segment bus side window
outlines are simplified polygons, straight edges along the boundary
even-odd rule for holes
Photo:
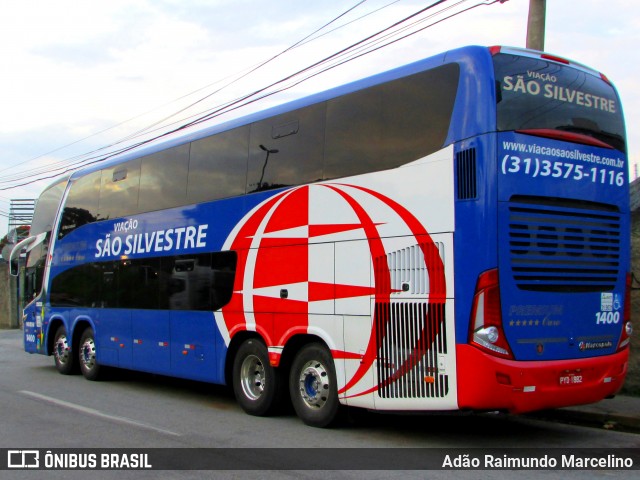
[[[381,90],[379,86],[350,94],[327,101],[327,105],[325,157],[324,162],[324,179],[337,178],[381,170],[378,165],[381,161],[382,135],[383,131],[381,107]]]
[[[187,205],[187,185],[190,144],[184,144],[142,158],[141,162],[140,183],[138,202],[138,212],[141,213]]]
[[[192,203],[196,203],[245,194],[249,132],[249,126],[244,126],[195,141],[191,143],[188,177],[187,193],[188,201]]]
[[[235,277],[235,271],[237,259],[236,253],[232,251],[225,251],[208,254],[190,255],[163,258],[163,270],[172,272],[163,282],[162,288],[168,301],[167,307],[173,310],[218,310],[228,303],[231,299]]]
[[[141,160],[140,158],[110,168],[106,168],[102,172],[99,206],[98,210],[100,219],[108,219],[121,217],[137,213],[138,198],[140,183],[140,170]]]
[[[213,276],[213,280],[211,288],[212,310],[218,310],[230,302],[233,292],[237,260],[237,254],[233,251],[212,253],[212,261],[211,267]]]
[[[58,238],[61,239],[76,229],[86,224],[94,222],[98,220],[98,210],[100,194],[101,171],[97,171],[80,178],[72,184],[66,201],[58,233]]]
[[[259,121],[251,125],[250,148],[247,184],[247,192],[255,192],[320,181],[322,175],[325,108],[325,102]]]
[[[444,147],[448,134],[459,81],[459,67],[455,64],[450,64],[393,81],[362,91],[356,92],[328,100],[327,109],[324,178],[329,179],[390,169],[420,159]]]
[[[459,82],[459,68],[457,64],[449,64],[383,85],[382,89],[383,140],[382,165],[386,168],[393,168],[422,158],[441,149],[445,144],[449,130]]]

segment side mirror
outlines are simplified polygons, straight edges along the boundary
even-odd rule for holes
[[[16,244],[11,251],[10,255],[8,260],[10,264],[10,274],[13,276],[17,276],[19,273],[19,260],[20,256],[25,249],[28,250],[44,240],[46,237],[46,233],[44,233],[39,235],[26,238]]]

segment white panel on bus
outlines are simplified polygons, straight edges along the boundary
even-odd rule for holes
[[[335,244],[335,268],[336,298],[335,302],[336,314],[347,315],[371,315],[370,302],[372,278],[372,267],[370,249],[366,240],[341,242]]]
[[[334,289],[335,280],[334,263],[334,243],[309,244],[309,280],[308,284],[309,300],[309,313],[326,314],[333,314],[335,310],[335,299],[327,294],[327,289]]]
[[[362,365],[362,357],[364,356],[371,338],[370,333],[372,330],[372,318],[359,316],[344,316],[344,339],[345,351],[353,354],[348,358],[336,361],[336,365],[341,362],[344,366],[343,378],[339,378],[339,389],[354,377]],[[368,391],[374,387],[374,375],[373,366],[370,366],[366,372],[359,381],[349,388],[348,392],[346,392],[347,398],[351,394]],[[373,394],[362,395],[354,396],[345,400],[347,405],[365,408],[375,408]]]

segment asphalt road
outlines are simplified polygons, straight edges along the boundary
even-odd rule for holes
[[[62,376],[56,372],[52,358],[23,352],[20,330],[0,330],[0,449],[52,448],[233,448],[225,453],[233,456],[234,451],[246,458],[246,471],[182,471],[90,472],[92,478],[368,478],[513,478],[513,471],[462,472],[432,471],[331,471],[332,455],[351,448],[431,448],[448,449],[521,447],[542,449],[559,448],[640,448],[640,435],[587,428],[506,415],[389,415],[360,412],[334,429],[318,429],[305,426],[292,413],[270,418],[248,417],[237,405],[230,390],[224,387],[126,371],[111,371],[106,381],[90,382],[79,376]],[[264,448],[282,448],[282,455],[292,454],[285,449],[298,447],[336,449],[319,451],[313,470],[280,470],[282,457],[275,455],[271,464]],[[0,471],[0,478],[86,478],[88,472],[58,471],[42,472]],[[615,478],[627,478],[631,471],[547,471],[544,476],[552,478],[600,478],[603,474]],[[520,478],[539,478],[540,471],[518,472]]]

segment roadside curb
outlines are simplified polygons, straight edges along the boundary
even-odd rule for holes
[[[640,398],[623,396],[610,400],[604,400],[596,404],[541,411],[526,415],[531,418],[585,426],[629,433],[640,434]]]

